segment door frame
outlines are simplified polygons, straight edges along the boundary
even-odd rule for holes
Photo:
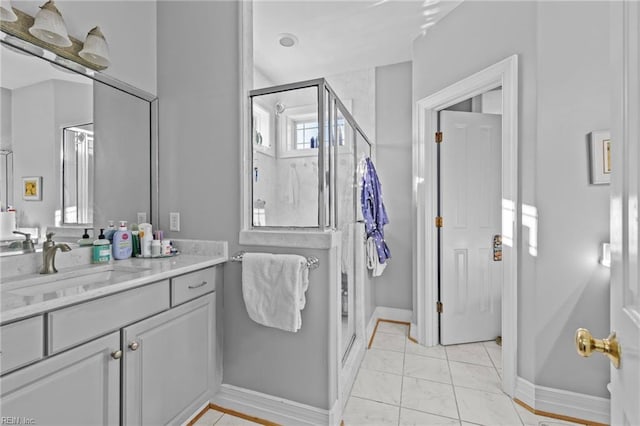
[[[519,198],[518,159],[518,55],[513,55],[507,58],[416,102],[414,111],[413,176],[414,205],[413,211],[414,239],[413,262],[414,290],[416,297],[416,337],[421,344],[428,346],[438,345],[439,320],[436,307],[437,297],[437,229],[433,221],[437,214],[437,150],[433,137],[438,130],[437,115],[439,111],[475,96],[501,86],[503,91],[502,138],[502,198],[503,270],[502,313],[503,389],[509,396],[514,396],[517,373],[517,277],[520,246],[519,231],[521,224],[521,210]]]

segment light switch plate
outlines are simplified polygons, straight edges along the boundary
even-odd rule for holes
[[[137,223],[139,224],[143,223],[147,223],[147,213],[145,212],[137,212]]]
[[[170,212],[170,231],[180,231],[180,213],[178,212]]]

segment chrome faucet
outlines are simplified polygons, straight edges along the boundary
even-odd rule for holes
[[[47,240],[43,244],[42,252],[43,254],[43,263],[42,267],[40,271],[41,274],[52,274],[58,272],[55,266],[55,256],[58,248],[63,252],[67,252],[71,250],[70,246],[63,243],[57,244],[51,239],[54,233],[46,233]]]

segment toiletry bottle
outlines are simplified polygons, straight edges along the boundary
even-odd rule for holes
[[[111,256],[111,245],[104,235],[104,229],[100,229],[100,233],[98,239],[93,242],[92,255],[92,263],[109,263]]]
[[[113,246],[112,250],[114,259],[119,260],[126,259],[131,257],[132,251],[132,237],[131,232],[127,228],[127,221],[120,221],[120,225],[118,230],[113,234]]]
[[[93,241],[90,238],[87,232],[88,232],[88,229],[84,229],[84,234],[83,234],[81,239],[78,240],[78,244],[81,246],[89,246],[93,245]]]
[[[152,229],[152,225],[148,223],[142,223],[138,225],[139,229],[139,236],[140,240],[141,252],[142,257],[151,257],[151,243],[153,239]]]
[[[114,221],[113,220],[109,220],[108,222],[108,226],[106,231],[104,234],[106,239],[110,241],[110,243],[113,239],[113,235],[116,231],[116,229],[114,225]]]
[[[137,257],[142,254],[141,253],[140,246],[139,229],[137,224],[132,224],[131,226],[132,240],[132,257]]]
[[[151,256],[154,257],[159,257],[162,255],[161,250],[161,241],[156,239],[153,239],[151,245]]]

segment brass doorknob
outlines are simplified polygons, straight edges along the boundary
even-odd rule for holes
[[[612,332],[606,339],[595,339],[588,329],[580,328],[576,332],[575,341],[577,352],[584,357],[590,357],[593,351],[604,353],[611,361],[615,368],[620,368],[621,349],[616,337],[616,333]]]

